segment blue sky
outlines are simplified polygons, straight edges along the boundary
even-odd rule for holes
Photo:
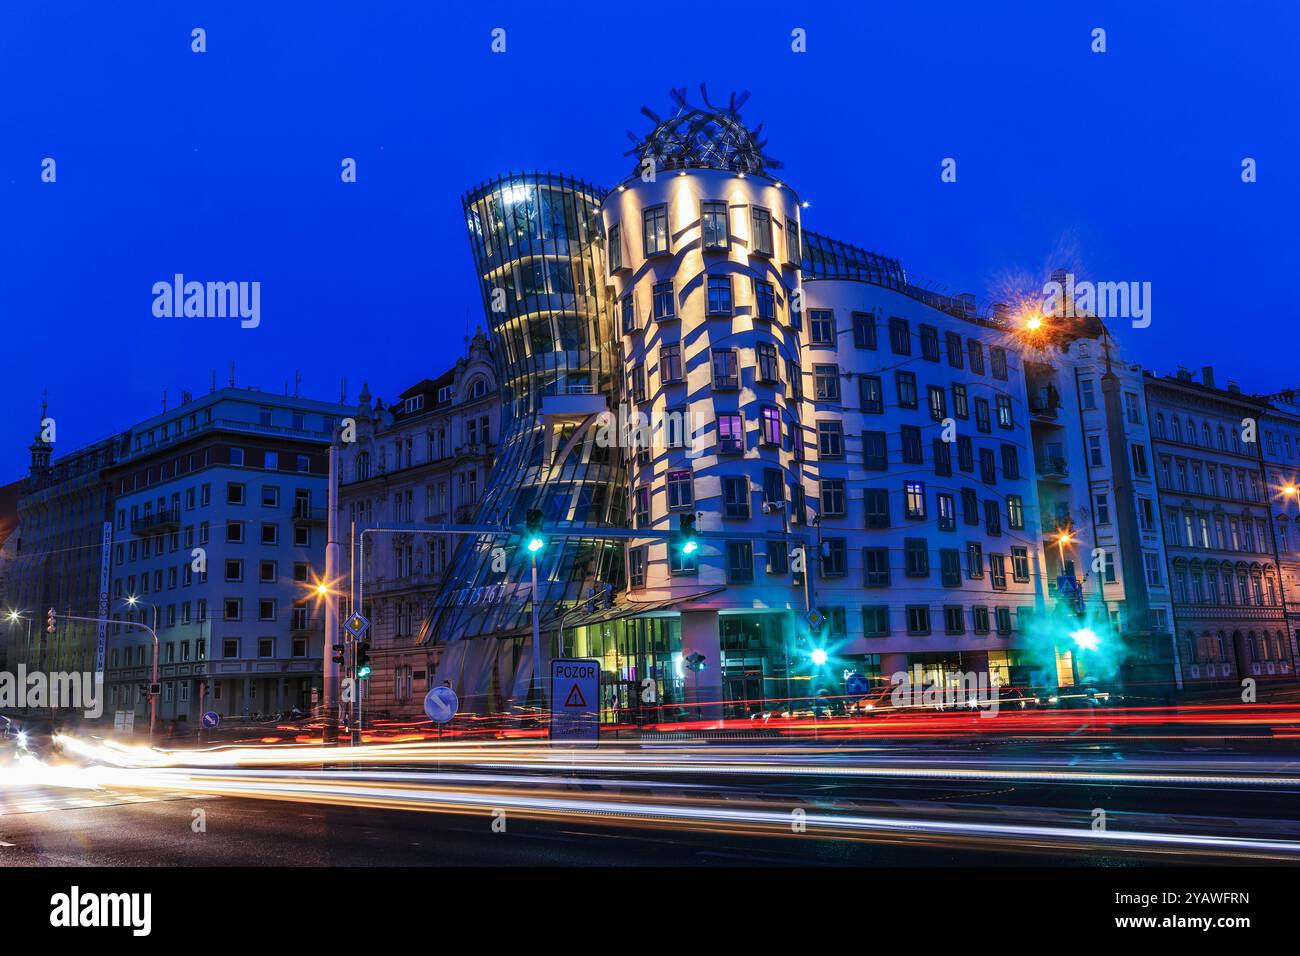
[[[236,383],[281,392],[301,369],[303,394],[332,400],[346,375],[350,402],[364,380],[383,397],[445,367],[481,315],[458,200],[464,189],[494,174],[519,168],[560,170],[607,185],[630,170],[625,131],[647,128],[639,106],[667,110],[669,87],[707,84],[714,99],[748,88],[747,120],[763,127],[786,178],[809,200],[808,227],[902,259],[910,272],[988,301],[1015,275],[1040,280],[1057,263],[1096,279],[1152,282],[1152,327],[1120,332],[1128,356],[1164,371],[1209,363],[1257,391],[1300,385],[1291,352],[1300,185],[1300,59],[1296,5],[1169,3],[848,3],[696,2],[506,4],[185,2],[51,3],[0,8],[0,300],[9,413],[0,424],[0,482],[22,475],[43,389],[58,423],[59,451],[67,451],[161,410],[164,389],[174,406],[183,388],[200,394],[236,362]],[[234,320],[154,318],[151,286],[178,271],[193,279],[261,281],[262,325],[242,330]],[[340,183],[342,157],[358,160],[358,183]],[[940,160],[957,159],[958,183],[940,183]],[[1240,162],[1255,157],[1260,181],[1242,184]],[[492,28],[506,29],[507,53],[489,52]],[[191,28],[207,30],[207,53],[191,53]],[[1107,30],[1107,53],[1089,51],[1093,27]],[[808,53],[790,52],[793,28],[807,30]],[[57,183],[39,181],[44,157],[57,160]]]

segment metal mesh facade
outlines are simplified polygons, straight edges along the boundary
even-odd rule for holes
[[[529,558],[520,548],[516,529],[532,507],[543,511],[545,525],[563,528],[626,527],[626,476],[619,449],[599,446],[586,422],[568,420],[556,425],[548,443],[546,409],[573,397],[608,408],[620,389],[617,338],[604,293],[604,265],[596,214],[604,191],[569,176],[535,173],[504,176],[468,192],[463,199],[472,253],[500,371],[504,415],[498,457],[474,521],[478,524],[501,526],[501,534],[483,535],[461,547],[449,585],[435,603],[421,633],[421,640],[444,642],[508,631],[529,623],[533,598],[541,599],[544,613],[586,598],[591,587],[604,583],[622,584],[622,543],[599,538],[553,538],[538,565],[538,596],[531,595]],[[557,621],[543,618],[543,627],[553,629]]]

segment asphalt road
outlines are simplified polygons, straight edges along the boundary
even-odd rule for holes
[[[668,773],[656,764],[674,762],[670,752],[644,751],[645,765],[604,768],[469,766],[313,771],[303,786],[349,785],[517,795],[547,794],[573,801],[578,810],[542,820],[509,808],[494,814],[491,799],[472,807],[431,806],[423,811],[337,804],[291,792],[297,782],[272,782],[289,800],[195,793],[191,786],[87,789],[41,786],[0,786],[0,866],[49,865],[181,866],[332,865],[841,865],[1140,864],[1261,861],[1260,853],[1228,853],[1191,846],[1126,846],[1090,839],[1098,809],[1112,832],[1173,834],[1187,837],[1290,841],[1300,838],[1300,787],[1289,782],[1241,787],[1223,780],[1241,775],[1300,775],[1300,763],[1287,755],[1060,744],[1050,747],[925,746],[859,749],[814,757],[815,775],[798,773],[792,757],[755,748],[728,748],[742,765]],[[615,799],[665,807],[703,807],[725,813],[755,809],[778,816],[778,826],[743,828],[609,817],[598,808]],[[890,822],[891,830],[847,835],[810,821],[803,830],[779,822],[797,810],[816,820],[846,816]],[[1138,783],[1117,783],[1101,777],[1112,770],[1148,774]],[[750,753],[776,769],[757,775],[743,768]],[[1071,836],[998,832],[1008,826]]]

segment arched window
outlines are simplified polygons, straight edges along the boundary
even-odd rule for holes
[[[1226,433],[1224,427],[1220,425],[1217,432],[1217,442],[1220,450],[1227,450],[1226,437]]]
[[[1194,445],[1196,442],[1196,433],[1195,424],[1193,420],[1189,418],[1186,424],[1187,438],[1187,442]]]
[[[358,455],[356,467],[356,474],[357,480],[363,480],[371,477],[371,457],[369,451],[363,451]]]
[[[1157,413],[1155,421],[1155,427],[1156,437],[1161,438],[1165,438],[1165,421],[1163,413]]]
[[[1204,446],[1208,448],[1212,446],[1211,431],[1208,423],[1202,422],[1202,434]]]

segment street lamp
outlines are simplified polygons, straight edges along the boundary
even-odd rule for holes
[[[1070,633],[1070,638],[1080,650],[1090,651],[1094,651],[1098,649],[1100,644],[1100,637],[1090,628],[1085,627],[1074,631]]]
[[[811,660],[813,664],[820,667],[826,664],[828,660],[827,652],[822,648],[815,648],[811,654]]]
[[[1065,566],[1064,547],[1068,544],[1072,544],[1076,540],[1069,530],[1062,530],[1057,537],[1058,551],[1063,572]]]
[[[156,632],[158,625],[158,616],[159,610],[156,604],[140,600],[136,595],[129,595],[126,599],[126,603],[130,608],[134,608],[139,604],[143,604],[151,608],[153,625],[150,629],[152,640],[152,656],[151,677],[149,689],[150,723],[150,740],[153,741],[156,720],[157,696],[155,692],[159,679],[159,644]]]

